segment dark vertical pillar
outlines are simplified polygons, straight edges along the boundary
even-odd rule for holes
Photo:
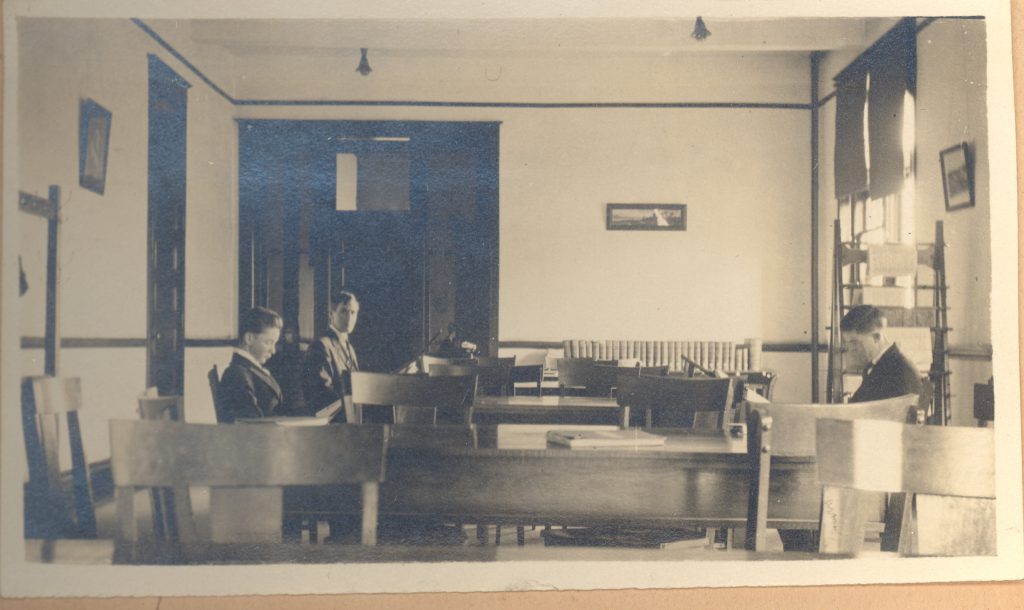
[[[60,187],[56,185],[50,185],[49,190],[50,215],[48,219],[48,239],[46,285],[46,310],[44,344],[44,374],[50,376],[56,376],[58,363],[57,352],[60,343],[59,332],[58,307],[58,249],[60,206]]]
[[[819,324],[820,305],[819,300],[819,169],[819,100],[818,95],[820,62],[822,56],[821,52],[812,52],[810,56],[811,120],[811,211],[811,269],[810,273],[811,307],[811,402],[818,402],[820,398],[819,393]]]

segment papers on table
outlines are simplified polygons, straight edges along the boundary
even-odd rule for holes
[[[667,437],[652,434],[638,430],[552,430],[547,433],[547,442],[574,448],[625,447],[658,446],[664,445]]]

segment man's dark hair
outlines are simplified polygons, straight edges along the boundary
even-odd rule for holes
[[[276,312],[270,309],[263,307],[254,307],[243,312],[240,317],[239,324],[239,341],[243,340],[246,333],[260,334],[269,328],[282,328],[283,324],[281,316]]]
[[[860,305],[852,308],[842,319],[840,323],[840,330],[843,332],[852,332],[862,334],[870,334],[884,327],[885,325],[885,317],[881,310],[874,306],[870,305]]]
[[[354,294],[354,293],[344,290],[339,289],[331,295],[331,311],[336,310],[341,305],[347,305],[354,301],[358,303],[358,300]]]

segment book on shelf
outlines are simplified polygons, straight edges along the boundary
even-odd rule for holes
[[[547,433],[547,442],[574,448],[625,447],[658,446],[664,445],[667,437],[653,434],[636,429],[630,430],[552,430]]]

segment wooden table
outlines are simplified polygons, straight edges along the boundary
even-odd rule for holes
[[[559,561],[741,561],[837,559],[844,556],[786,552],[755,553],[741,550],[717,551],[698,549],[632,549],[580,548],[502,545],[433,546],[388,546],[364,547],[359,545],[255,544],[196,543],[192,544],[116,542],[108,539],[88,540],[26,540],[26,562],[89,565],[113,565],[252,564],[381,563],[432,562]]]
[[[632,525],[666,527],[741,527],[747,524],[751,467],[745,439],[730,438],[723,433],[688,430],[657,431],[669,437],[663,447],[596,449],[570,449],[546,444],[547,429],[580,429],[586,426],[517,425],[477,426],[472,429],[395,427],[389,444],[386,478],[380,489],[381,515],[432,517],[460,523],[591,525]],[[816,524],[821,500],[813,460],[773,460],[773,475],[779,477],[770,494],[771,505],[787,507],[786,514],[769,514],[771,524],[793,519]],[[310,512],[357,513],[357,495],[330,489],[305,505]]]
[[[508,396],[502,397],[482,396],[477,398],[474,407],[474,422],[482,424],[521,423],[552,424],[618,424],[620,407],[615,399],[599,397],[520,396]]]

